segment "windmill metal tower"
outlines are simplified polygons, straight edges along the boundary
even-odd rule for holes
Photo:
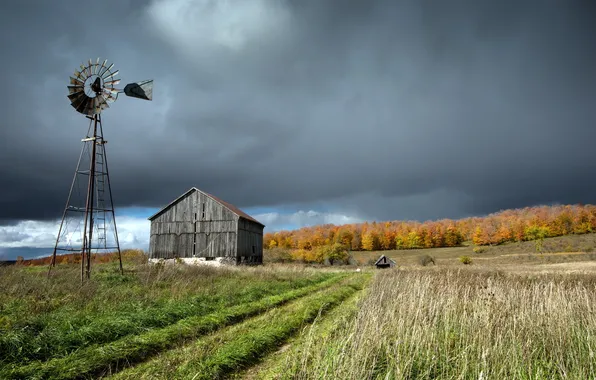
[[[117,99],[119,93],[124,93],[128,96],[152,101],[153,80],[149,80],[127,84],[122,91],[114,87],[121,82],[116,77],[120,71],[113,69],[113,64],[107,65],[107,59],[100,64],[99,57],[96,62],[90,60],[79,67],[70,78],[69,93],[68,97],[76,111],[86,116],[90,120],[86,137],[81,140],[83,144],[60,225],[48,273],[56,263],[56,255],[58,251],[81,252],[81,281],[90,278],[92,253],[117,251],[121,273],[123,272],[120,246],[118,238],[108,166],[101,116],[101,112]]]

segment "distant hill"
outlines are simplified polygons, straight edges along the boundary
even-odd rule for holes
[[[353,251],[367,251],[451,247],[459,246],[465,241],[470,241],[476,245],[497,245],[507,242],[529,241],[572,234],[584,234],[596,231],[596,205],[542,206],[505,210],[482,217],[474,217],[455,220],[447,219],[426,222],[404,221],[369,222],[337,226],[331,224],[307,227],[291,231],[268,232],[264,236],[264,247],[311,250],[316,247],[339,243]]]

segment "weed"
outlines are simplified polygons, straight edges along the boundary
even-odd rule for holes
[[[472,263],[472,259],[468,256],[463,255],[465,256],[459,256],[459,261],[465,265],[473,264]]]
[[[563,378],[586,379],[596,377],[596,363],[594,359],[596,320],[593,316],[593,306],[596,302],[596,292],[593,275],[539,275],[531,277],[486,273],[459,269],[455,270],[380,272],[359,304],[359,309],[354,317],[343,321],[334,335],[313,336],[301,351],[285,358],[283,375],[270,374],[259,378],[325,379],[444,378],[496,379],[509,378]]]

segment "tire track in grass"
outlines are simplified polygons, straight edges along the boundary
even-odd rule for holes
[[[271,380],[278,379],[293,378],[298,369],[295,367],[302,364],[309,359],[309,350],[313,343],[328,339],[344,327],[346,322],[354,318],[358,311],[358,303],[364,294],[360,291],[332,310],[322,319],[317,318],[312,324],[304,328],[300,334],[288,342],[287,347],[282,351],[275,352],[268,356],[258,365],[235,375],[231,378],[244,380],[263,379]]]
[[[226,326],[231,325],[308,294],[329,287],[345,278],[346,274],[341,274],[320,283],[273,296],[266,297],[261,300],[231,307],[208,315],[185,318],[172,325],[159,329],[155,329],[142,334],[125,337],[107,344],[88,346],[69,355],[44,362],[38,361],[23,366],[13,365],[0,369],[0,379],[70,379],[86,377],[93,377],[102,373],[109,373],[142,361],[160,352],[174,347],[187,341]]]
[[[228,328],[221,330],[197,340],[189,345],[165,352],[150,361],[116,374],[113,379],[199,379],[216,379],[228,376],[233,372],[250,366],[284,342],[305,324],[309,323],[319,315],[335,307],[363,288],[364,284],[371,278],[367,275],[353,275],[348,279],[327,289],[322,290]]]

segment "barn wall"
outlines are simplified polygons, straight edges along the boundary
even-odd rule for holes
[[[263,226],[253,222],[240,218],[238,223],[239,227],[238,232],[238,251],[237,255],[240,259],[239,262],[258,263],[262,263],[263,249]]]
[[[156,218],[152,220],[151,224],[149,256],[153,258],[193,257],[193,253],[198,257],[236,257],[237,230],[238,216],[225,207],[199,191],[194,191],[189,194]]]

